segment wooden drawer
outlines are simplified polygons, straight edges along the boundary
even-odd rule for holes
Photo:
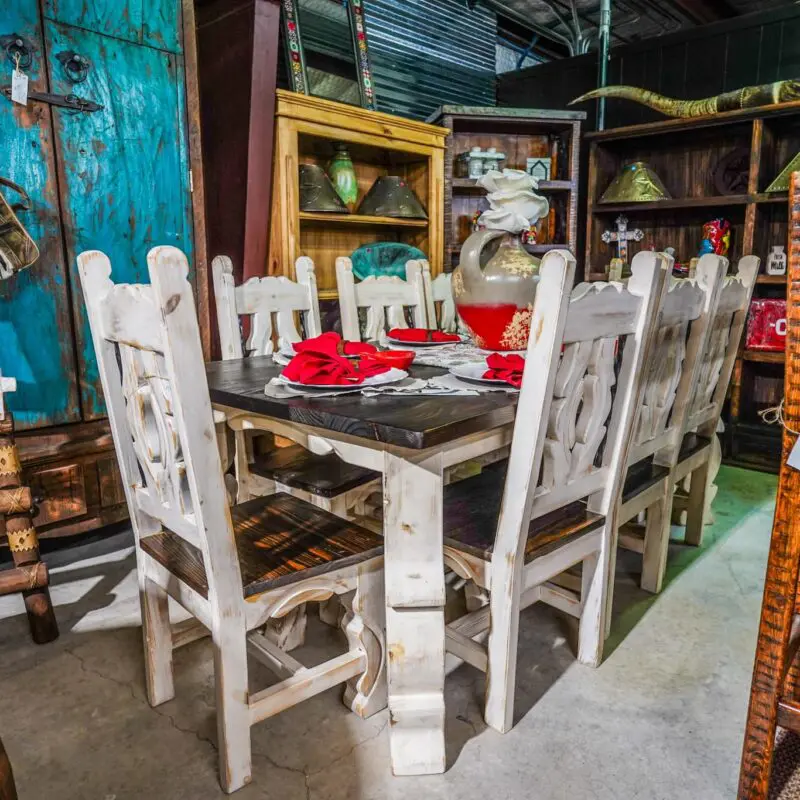
[[[27,477],[38,509],[34,522],[37,527],[65,521],[85,515],[88,510],[86,486],[83,465],[78,464],[41,469],[33,472]]]

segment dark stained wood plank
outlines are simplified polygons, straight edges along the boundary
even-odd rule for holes
[[[12,770],[11,765],[3,745],[2,740],[0,740],[0,800],[17,800],[18,797]]]
[[[738,800],[764,800],[768,797],[770,770],[783,683],[788,664],[789,646],[800,566],[800,472],[786,464],[786,460],[798,437],[784,429],[782,465],[766,577],[741,766]],[[800,426],[800,186],[797,172],[792,176],[791,201],[791,215],[788,287],[786,360],[784,415],[787,428],[798,430]],[[787,714],[785,709],[781,721],[790,724],[797,719],[797,714]]]
[[[319,496],[331,498],[380,478],[380,473],[349,464],[334,455],[315,455],[298,444],[287,447],[281,447],[262,455],[257,455],[251,467],[251,472],[262,477],[274,480],[287,486],[307,491]]]
[[[383,551],[383,537],[289,495],[279,493],[249,501],[234,507],[231,511],[245,597],[251,597],[272,589],[361,562],[381,555]],[[144,538],[139,546],[202,596],[207,597],[208,583],[200,551],[173,533],[168,531]]]
[[[445,489],[444,504],[444,536],[447,544],[479,558],[489,560],[492,553],[507,469],[507,460],[485,468],[480,475],[450,485]],[[525,561],[529,562],[548,553],[572,539],[595,530],[603,524],[604,518],[587,512],[584,504],[579,502],[537,518],[531,524],[525,552]]]
[[[274,364],[270,356],[208,363],[206,367],[212,403],[314,427],[348,434],[373,441],[414,449],[422,449],[446,443],[470,434],[512,423],[518,396],[504,393],[486,393],[475,397],[421,396],[367,398],[352,394],[336,397],[276,399],[264,395],[264,385],[283,368]],[[415,365],[411,370],[412,377],[427,378],[446,373],[443,369]]]

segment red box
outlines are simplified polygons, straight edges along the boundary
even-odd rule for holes
[[[786,301],[779,299],[755,299],[751,302],[748,320],[745,346],[747,349],[769,351],[785,351],[787,322],[786,321]]]

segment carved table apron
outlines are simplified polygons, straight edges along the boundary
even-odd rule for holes
[[[233,430],[265,430],[293,440],[316,454],[336,453],[344,461],[383,473],[387,640],[391,762],[394,775],[436,774],[445,771],[444,713],[445,639],[444,613],[445,595],[443,547],[443,471],[451,466],[510,445],[516,397],[503,393],[473,397],[399,397],[365,398],[355,395],[337,398],[275,400],[264,395],[263,385],[281,370],[267,357],[207,364],[209,386],[213,407],[224,411]],[[428,378],[446,371],[431,367],[414,367],[411,376]]]

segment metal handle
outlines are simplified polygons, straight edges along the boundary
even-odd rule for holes
[[[73,51],[66,51],[56,55],[69,81],[74,84],[81,83],[85,81],[88,75],[91,64],[87,58]]]
[[[26,40],[15,32],[8,35],[0,36],[0,45],[5,51],[8,59],[13,65],[17,66],[17,59],[19,59],[19,68],[26,69],[30,67],[32,63],[32,49]]]
[[[30,211],[32,204],[30,197],[25,189],[18,184],[4,177],[0,176],[0,185],[5,186],[15,191],[21,195],[21,200],[14,204],[10,204],[12,209],[16,211]]]

